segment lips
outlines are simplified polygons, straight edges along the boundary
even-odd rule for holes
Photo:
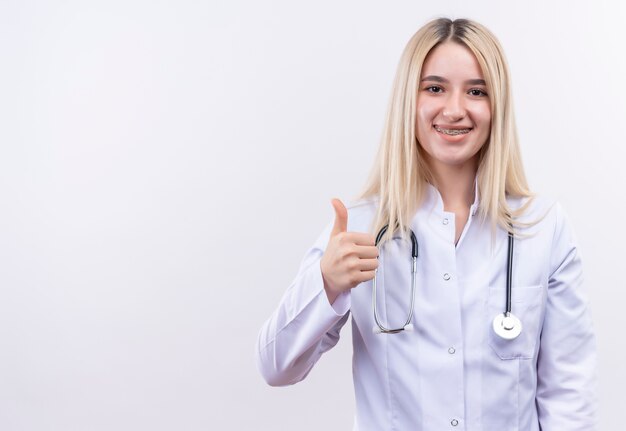
[[[472,129],[472,128],[447,127],[441,127],[437,125],[434,125],[435,130],[440,133],[447,135],[453,136],[465,134],[469,133]]]

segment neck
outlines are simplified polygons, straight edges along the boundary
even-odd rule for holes
[[[458,166],[442,165],[431,165],[431,171],[433,175],[434,186],[438,189],[443,201],[445,211],[455,212],[464,209],[469,209],[475,198],[474,194],[475,190],[474,182],[477,170],[477,160],[473,159],[467,163]]]

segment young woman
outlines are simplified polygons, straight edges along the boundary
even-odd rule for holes
[[[500,44],[488,30],[474,21],[439,19],[426,24],[410,40],[402,56],[396,76],[379,153],[370,180],[357,202],[346,209],[338,199],[332,201],[337,216],[306,255],[297,275],[274,314],[265,323],[258,337],[257,359],[262,375],[270,385],[290,385],[303,379],[323,353],[338,343],[340,329],[351,314],[354,356],[353,371],[357,409],[355,430],[520,430],[529,431],[594,430],[596,425],[596,349],[588,302],[582,286],[581,260],[570,225],[560,205],[530,194],[524,174],[516,134],[508,70]]]

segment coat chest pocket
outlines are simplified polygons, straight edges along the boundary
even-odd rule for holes
[[[520,319],[522,326],[521,334],[516,338],[511,340],[503,339],[494,332],[492,323],[495,316],[505,311],[506,289],[502,287],[491,287],[489,291],[488,306],[488,329],[489,333],[488,340],[490,346],[500,359],[529,359],[534,357],[535,350],[541,325],[541,319],[545,293],[542,285],[527,287],[512,287],[512,313]]]

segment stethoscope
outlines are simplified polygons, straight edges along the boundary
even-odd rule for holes
[[[513,249],[514,241],[512,233],[509,231],[508,238],[507,273],[506,284],[506,308],[504,312],[495,316],[492,324],[494,332],[503,339],[511,340],[520,335],[522,328],[521,320],[511,313],[511,289],[513,258]],[[416,275],[418,251],[418,244],[414,232],[410,229],[410,234],[412,245],[411,253],[412,257],[412,276],[410,298],[410,306],[407,318],[404,324],[398,328],[388,328],[383,325],[380,320],[377,311],[376,290],[378,269],[375,270],[373,281],[373,289],[372,298],[374,318],[376,325],[373,329],[375,333],[393,334],[413,330],[412,320],[415,300]],[[380,230],[376,238],[375,245],[377,246],[388,228],[388,225],[384,225]]]

